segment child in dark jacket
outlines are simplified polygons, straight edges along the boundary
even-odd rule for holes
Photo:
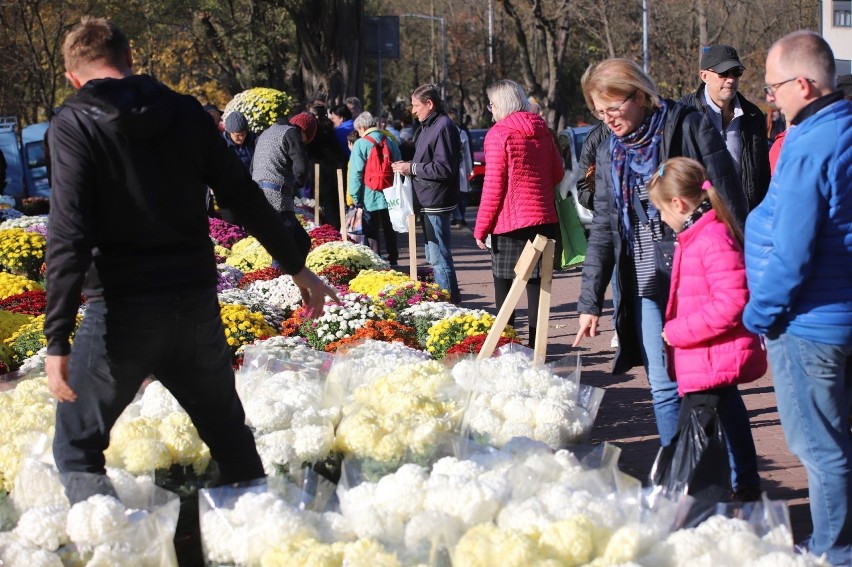
[[[736,385],[755,380],[764,375],[767,368],[766,357],[757,336],[746,330],[742,322],[742,314],[748,300],[741,230],[707,178],[707,173],[700,163],[691,159],[679,157],[667,160],[653,177],[649,186],[649,198],[660,213],[663,221],[677,233],[669,298],[666,310],[663,338],[667,346],[669,375],[676,379],[683,401],[680,412],[678,430],[684,426],[693,408],[712,407],[717,411],[727,438],[735,500],[759,499],[760,487],[755,448],[747,412]],[[704,425],[711,415],[706,412],[700,416]]]

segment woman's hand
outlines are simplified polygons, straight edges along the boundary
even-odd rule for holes
[[[485,242],[479,239],[476,239],[475,241],[477,245],[480,249],[485,250],[487,249]]]
[[[304,306],[308,308],[309,316],[312,319],[319,317],[323,314],[325,299],[327,297],[331,298],[336,304],[340,302],[335,290],[326,284],[308,268],[304,267],[301,271],[292,276],[294,282],[300,290],[302,297]]]
[[[580,314],[579,321],[580,327],[576,335],[575,340],[572,346],[574,347],[578,346],[584,336],[594,337],[598,335],[598,323],[600,317],[588,314]]]

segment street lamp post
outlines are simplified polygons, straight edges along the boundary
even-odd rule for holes
[[[422,14],[403,14],[399,17],[408,17],[421,18],[440,22],[440,30],[442,42],[441,50],[442,54],[442,70],[441,93],[442,100],[446,103],[447,64],[446,57],[447,45],[445,21],[445,17],[439,17]]]

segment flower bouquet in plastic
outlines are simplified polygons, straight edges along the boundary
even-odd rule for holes
[[[583,442],[588,438],[603,395],[603,389],[580,385],[579,357],[575,369],[566,377],[560,376],[554,365],[536,366],[527,352],[509,352],[484,360],[461,360],[453,367],[452,374],[458,385],[470,394],[463,427],[481,442],[501,447],[514,437],[526,437],[544,442],[553,449]]]

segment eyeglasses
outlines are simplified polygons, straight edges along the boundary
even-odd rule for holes
[[[722,78],[726,78],[731,77],[738,78],[742,76],[745,70],[741,67],[736,67],[732,68],[723,72],[712,71]]]
[[[766,96],[775,96],[776,92],[780,86],[785,84],[796,80],[801,77],[794,77],[789,79],[769,85],[765,85],[763,88]],[[813,79],[805,78],[806,81],[812,84],[816,83]]]
[[[608,116],[612,118],[616,118],[622,115],[623,111],[622,110],[623,105],[633,98],[639,89],[635,90],[629,95],[618,105],[614,107],[610,107],[605,109],[601,111],[595,111],[594,113],[599,119],[603,120],[604,116]]]

